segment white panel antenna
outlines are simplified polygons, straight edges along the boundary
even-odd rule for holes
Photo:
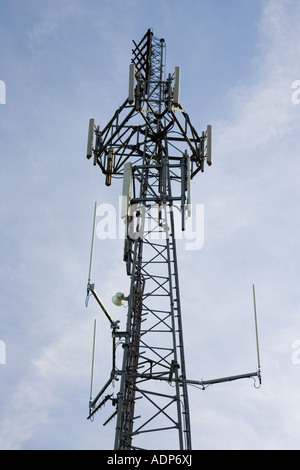
[[[173,100],[175,105],[179,105],[180,103],[180,67],[175,67],[175,71],[174,86],[174,93]]]
[[[206,160],[208,165],[210,166],[212,163],[212,127],[211,125],[207,125],[207,156]]]
[[[135,94],[135,66],[132,62],[129,67],[129,91],[128,100],[129,104],[132,104],[134,102]]]
[[[122,218],[126,218],[128,215],[129,206],[131,197],[132,177],[132,163],[128,162],[124,164],[123,186],[122,196],[121,217]]]
[[[89,123],[88,139],[87,144],[87,158],[90,159],[92,155],[93,151],[93,146],[94,128],[95,120],[90,118]]]

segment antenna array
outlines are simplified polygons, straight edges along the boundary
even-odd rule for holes
[[[110,399],[116,408],[105,424],[116,416],[115,450],[139,449],[144,447],[149,433],[158,437],[157,447],[162,441],[164,448],[172,442],[181,449],[192,449],[188,392],[188,384],[202,385],[258,376],[259,372],[200,382],[187,379],[185,362],[180,294],[175,234],[174,206],[181,212],[181,229],[185,230],[186,219],[190,213],[190,182],[199,172],[203,172],[205,163],[212,164],[212,129],[210,125],[200,135],[193,126],[188,115],[180,104],[180,68],[176,67],[174,73],[165,77],[165,40],[156,38],[149,29],[140,42],[134,44],[129,72],[129,96],[102,130],[90,119],[87,150],[87,159],[93,157],[93,165],[99,167],[105,176],[105,184],[110,186],[114,177],[123,175],[123,197],[121,215],[125,223],[125,237],[123,258],[130,281],[130,290],[127,298],[121,292],[114,296],[114,304],[121,305],[127,300],[128,306],[126,330],[120,332],[118,322],[113,321],[91,283],[92,251],[88,283],[88,297],[92,294],[111,324],[113,358],[110,378],[95,398],[91,397],[89,419]],[[115,399],[112,394],[103,395],[114,380],[119,381],[119,391]],[[123,348],[123,357],[121,366],[116,367],[116,346],[121,343]],[[93,241],[96,220],[94,216]]]

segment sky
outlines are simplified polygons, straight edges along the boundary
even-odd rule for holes
[[[105,188],[103,175],[85,158],[88,122],[92,116],[103,127],[128,95],[128,66],[131,60],[132,40],[139,41],[149,28],[166,41],[166,73],[173,72],[175,66],[181,66],[181,102],[196,128],[203,131],[208,123],[213,126],[213,164],[192,181],[192,201],[204,205],[204,244],[200,250],[186,250],[184,242],[177,242],[187,376],[192,380],[210,379],[256,371],[257,366],[253,312],[252,287],[255,283],[262,369],[262,387],[256,390],[252,379],[210,386],[204,391],[194,387],[189,388],[193,449],[287,450],[300,448],[300,405],[299,198],[300,91],[300,32],[299,27],[300,5],[297,0],[77,0],[0,0],[0,133],[1,177],[0,194],[1,246],[0,374],[0,449],[113,449],[115,420],[103,428],[103,423],[113,411],[108,405],[97,414],[93,423],[87,421],[94,318],[98,318],[94,389],[100,389],[110,374],[110,327],[93,302],[86,308],[85,303],[94,203],[115,203],[121,191],[121,183]],[[113,317],[125,322],[126,314],[111,303],[112,295],[129,287],[122,258],[123,241],[95,238],[94,277],[97,291]]]

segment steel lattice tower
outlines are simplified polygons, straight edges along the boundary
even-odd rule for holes
[[[204,162],[211,164],[210,141],[211,125],[199,136],[179,101],[180,69],[176,66],[175,73],[166,75],[164,70],[165,40],[156,38],[149,29],[140,42],[134,44],[130,68],[129,97],[118,109],[110,121],[102,130],[91,119],[87,154],[105,175],[105,183],[109,186],[115,176],[123,175],[123,197],[122,214],[125,224],[124,258],[127,274],[130,278],[127,324],[125,331],[119,331],[118,322],[113,321],[96,293],[90,277],[88,283],[88,294],[93,294],[111,323],[113,342],[113,365],[110,378],[93,400],[91,396],[89,419],[109,399],[117,407],[111,418],[116,416],[115,450],[127,450],[145,448],[147,433],[157,434],[163,447],[176,446],[180,449],[191,449],[190,417],[187,384],[200,382],[188,381],[186,375],[175,233],[174,208],[181,213],[181,229],[185,230],[185,221],[190,211],[190,181],[199,172],[204,172]],[[114,379],[119,379],[120,388],[116,398],[104,394]],[[123,346],[123,357],[121,369],[116,367],[116,343],[121,341]],[[237,376],[208,382],[234,380],[243,376]]]

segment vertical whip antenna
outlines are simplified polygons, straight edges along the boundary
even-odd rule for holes
[[[93,259],[94,246],[95,232],[96,219],[97,205],[97,201],[95,202],[94,211],[93,225],[92,236],[91,247],[90,258],[89,269],[88,280],[88,284],[90,284],[91,280],[92,269]]]
[[[253,283],[253,293],[254,311],[255,324],[256,342],[257,353],[258,369],[258,377],[261,384],[261,370],[260,353],[259,346],[258,329],[257,316],[256,303],[255,286]]]
[[[93,340],[92,359],[91,374],[90,393],[90,405],[92,401],[93,395],[93,391],[94,373],[95,353],[96,334],[96,319],[94,319],[94,325]],[[91,409],[91,404],[90,406]]]

